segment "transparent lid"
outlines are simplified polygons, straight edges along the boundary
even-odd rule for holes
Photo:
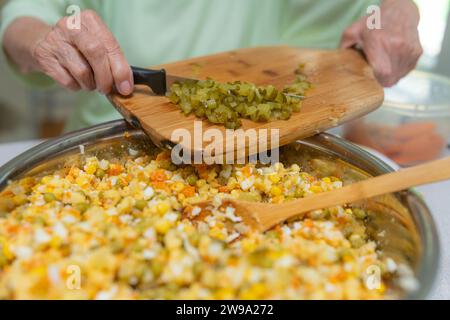
[[[446,116],[450,117],[450,78],[426,72],[418,71],[414,71],[401,80],[394,87],[385,89],[385,101],[382,107],[397,109],[394,111],[405,113],[413,113],[417,116],[423,115],[434,116]]]

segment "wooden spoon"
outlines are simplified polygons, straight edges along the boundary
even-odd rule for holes
[[[443,159],[412,167],[395,172],[367,179],[332,191],[316,194],[295,200],[277,204],[257,202],[252,202],[229,199],[224,200],[223,204],[233,206],[236,210],[236,214],[242,218],[244,223],[257,230],[261,231],[265,231],[290,218],[295,217],[300,217],[306,213],[311,211],[358,201],[381,195],[406,189],[411,187],[440,181],[450,179],[450,156]],[[205,208],[212,205],[212,201],[204,201],[195,204],[198,206]]]
[[[279,130],[279,145],[281,146],[339,125],[368,113],[379,107],[383,103],[384,95],[383,90],[374,77],[372,69],[362,55],[354,49],[340,50],[317,50],[279,46],[241,49],[152,67],[152,69],[163,68],[171,75],[189,78],[204,79],[208,77],[221,82],[234,81],[247,81],[260,85],[272,84],[279,89],[295,81],[295,71],[300,64],[304,65],[304,72],[308,80],[313,84],[313,88],[307,92],[301,111],[293,114],[289,120],[279,120],[267,122],[256,122],[246,119],[242,121],[242,130],[266,130],[268,138],[260,138],[270,142],[272,130]],[[215,129],[221,132],[223,137],[227,137],[224,126],[213,124],[205,120],[201,121],[193,115],[185,116],[178,107],[171,103],[167,97],[155,94],[146,86],[137,86],[133,94],[127,97],[116,94],[110,95],[109,99],[124,117],[135,126],[143,129],[153,142],[160,146],[170,147],[179,143],[192,154],[198,154],[206,149],[211,141],[193,141],[189,139],[181,141],[173,137],[174,130],[183,129],[190,133],[190,137],[201,136],[208,129]],[[227,155],[231,157],[241,152],[249,153],[249,143],[241,144],[223,141],[223,149],[215,149],[214,156]],[[265,141],[258,145],[258,152],[263,152],[274,147]],[[198,122],[202,124],[202,132],[196,130]],[[225,148],[231,144],[235,148]]]

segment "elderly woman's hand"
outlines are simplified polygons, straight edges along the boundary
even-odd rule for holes
[[[381,5],[381,29],[369,29],[367,26],[367,16],[362,18],[348,28],[344,32],[341,42],[341,48],[349,48],[356,45],[362,48],[369,62],[373,68],[376,77],[383,86],[389,87],[395,84],[410,71],[415,68],[416,64],[422,53],[422,48],[420,43],[418,31],[419,15],[417,8],[411,0],[384,0]]]
[[[41,71],[51,77],[64,87],[74,90],[82,89],[87,90],[97,90],[105,94],[110,93],[114,87],[122,94],[127,95],[133,91],[133,79],[131,70],[118,43],[103,21],[94,11],[87,10],[80,13],[80,28],[70,28],[69,17],[65,17],[59,20],[56,25],[52,27],[36,19],[28,17],[22,17],[20,23],[13,22],[10,27],[6,30],[4,47],[6,51],[15,62],[25,71]],[[9,41],[9,36],[21,34],[27,39],[23,43],[25,48],[16,48],[18,41]]]

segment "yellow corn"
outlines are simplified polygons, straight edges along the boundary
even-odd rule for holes
[[[212,238],[220,240],[225,240],[225,236],[222,231],[223,230],[219,229],[216,225],[216,227],[212,227],[209,232],[209,234]]]
[[[321,180],[324,182],[328,184],[332,183],[331,182],[331,179],[329,177],[325,177]]]
[[[310,191],[314,193],[318,193],[323,192],[323,191],[322,187],[318,185],[315,185],[310,187]]]
[[[278,196],[280,196],[282,193],[282,189],[278,186],[272,186],[270,190],[271,195],[275,197]]]
[[[157,204],[157,210],[158,214],[162,215],[166,213],[167,213],[168,209],[169,211],[170,206],[167,202],[163,201],[165,202],[161,202]]]
[[[85,172],[89,174],[93,174],[95,173],[97,169],[97,165],[93,163],[92,163],[88,165],[87,165],[85,169]]]
[[[171,187],[172,190],[178,193],[182,191],[184,189],[185,185],[181,182],[176,182],[172,184]]]
[[[280,176],[277,174],[273,174],[269,175],[269,178],[272,183],[278,183],[280,180]]]
[[[155,230],[160,234],[166,234],[170,229],[172,225],[171,222],[165,219],[159,219],[155,224]]]

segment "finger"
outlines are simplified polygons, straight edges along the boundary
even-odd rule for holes
[[[361,23],[358,21],[353,24],[345,30],[341,39],[340,47],[345,49],[346,48],[350,48],[355,45],[361,43]]]
[[[390,84],[392,85],[396,83],[410,72],[416,65],[422,53],[419,37],[418,36],[407,37],[404,35],[400,35],[386,31],[384,31],[382,41],[391,58],[392,72],[390,78]],[[417,33],[417,29],[413,32]],[[411,32],[406,33],[411,35]]]
[[[81,88],[85,90],[95,90],[96,86],[92,69],[89,64],[83,56],[77,49],[67,42],[63,42],[60,48],[57,52],[57,56],[58,60],[63,67],[67,70],[78,83]]]
[[[111,93],[113,86],[113,78],[108,58],[106,49],[99,39],[91,33],[86,32],[81,34],[77,34],[72,38],[74,44],[88,62],[94,73],[94,77],[97,89],[104,94]]]
[[[373,36],[368,39],[369,40],[363,39],[363,49],[369,63],[372,67],[374,71],[374,75],[380,83],[382,85],[386,87],[392,86],[395,82],[392,76],[393,74],[393,70],[391,58],[388,51],[383,42],[379,37]],[[375,30],[370,32],[376,32]]]
[[[405,40],[397,37],[389,37],[384,40],[386,49],[391,59],[391,64],[392,68],[389,83],[385,86],[391,86],[395,84],[408,73],[411,69],[409,65],[412,59],[410,48],[411,48],[409,44],[405,43]]]
[[[54,50],[54,45],[59,45],[63,42],[57,33],[50,33],[47,37],[46,41],[41,41],[35,50],[33,54],[34,58],[38,64],[38,68],[44,73],[53,79],[59,84],[63,87],[73,90],[79,90],[80,88],[79,84],[72,76],[65,67],[61,65],[55,52],[58,50]]]
[[[91,32],[98,35],[106,49],[111,70],[115,86],[119,92],[124,95],[128,95],[132,93],[133,87],[133,78],[131,69],[121,49],[119,44],[104,22],[95,14],[88,14],[89,27]]]
[[[113,79],[105,46],[102,43],[98,33],[93,32],[97,29],[93,27],[98,24],[97,23],[95,12],[87,10],[82,12],[81,20],[82,24],[80,29],[71,29],[67,28],[66,18],[59,20],[57,24],[57,32],[61,33],[64,39],[78,49],[90,66],[93,71],[94,78],[97,90],[105,94],[111,92],[113,85]]]
[[[53,58],[49,58],[42,69],[44,72],[46,74],[56,81],[61,86],[74,91],[78,90],[81,88],[77,81],[73,78],[69,71],[63,66],[60,64],[56,57],[51,57]]]
[[[397,61],[398,65],[398,70],[396,74],[395,74],[399,80],[405,76],[412,70],[415,68],[418,62],[420,57],[422,54],[422,49],[420,45],[416,47],[414,46],[413,48],[409,47],[400,53],[399,52]]]
[[[133,77],[131,69],[123,54],[120,52],[109,52],[108,56],[109,58],[111,68],[114,80],[115,86],[121,95],[128,95],[132,93],[133,89]]]

